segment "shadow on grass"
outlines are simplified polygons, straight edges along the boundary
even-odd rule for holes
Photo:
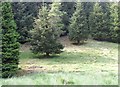
[[[87,42],[82,42],[78,44],[78,43],[73,42],[72,44],[78,46],[87,44]]]
[[[59,55],[58,54],[54,55],[56,54],[52,54],[49,56],[44,55],[46,54],[37,54],[35,55],[34,53],[33,57],[39,59],[50,59],[55,58],[59,58]]]
[[[20,59],[47,59],[58,58],[60,54],[50,54],[50,56],[46,56],[45,54],[35,54],[30,51],[25,51],[27,52],[21,52],[20,55]]]

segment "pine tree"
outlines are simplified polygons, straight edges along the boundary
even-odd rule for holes
[[[109,15],[109,11],[107,8],[107,11],[105,11],[103,10],[101,5],[99,4],[101,3],[95,3],[93,10],[93,11],[90,16],[90,29],[92,33],[93,38],[96,40],[109,40],[110,32],[110,24]],[[108,8],[107,5],[106,3],[106,7]]]
[[[110,38],[111,36],[111,41],[114,42],[119,42],[120,44],[120,36],[119,38],[120,32],[120,27],[119,14],[119,7],[118,3],[112,3],[110,8],[111,8],[110,12],[111,10],[111,28],[110,26],[111,33]]]
[[[56,14],[53,14],[53,11],[56,9],[51,8],[51,10],[49,13],[46,7],[42,7],[42,8],[39,12],[38,19],[35,20],[35,26],[34,26],[35,28],[32,33],[33,34],[31,43],[32,47],[31,49],[33,52],[34,53],[45,53],[47,57],[54,53],[57,54],[61,52],[61,49],[63,49],[63,46],[59,43],[57,39],[58,39],[60,33],[59,32],[59,28],[61,28],[61,24],[60,26],[58,23],[59,20],[57,20],[59,16],[57,14],[56,18],[54,15]],[[54,16],[55,18],[55,19],[53,18]],[[57,12],[56,10],[55,12]]]
[[[19,43],[17,41],[18,37],[18,33],[16,31],[16,26],[13,16],[11,5],[11,3],[7,2],[6,2],[2,4],[2,77],[5,78],[13,76],[16,72],[18,68],[19,58],[18,60],[19,56],[18,58],[19,54]]]
[[[85,13],[85,10],[83,8],[83,3],[77,3],[77,5],[75,13],[74,12],[72,19],[71,17],[71,22],[69,30],[69,36],[70,40],[75,41],[77,41],[77,44],[82,43],[87,39],[89,34],[88,33],[89,31],[88,30],[87,21]]]
[[[53,29],[56,34],[57,38],[58,37],[62,34],[62,28],[64,27],[64,23],[63,25],[62,20],[63,12],[61,11],[60,10],[61,3],[55,2],[51,5],[51,9],[48,14],[49,20],[50,25],[52,29]]]
[[[110,17],[111,19],[110,14],[110,3],[108,2],[101,2],[100,5],[102,9],[103,13],[103,20],[104,18],[103,23],[103,27],[102,25],[103,30],[104,31],[100,32],[103,33],[104,38],[103,36],[102,40],[110,41],[111,37],[110,39],[110,25],[111,27],[110,21]]]

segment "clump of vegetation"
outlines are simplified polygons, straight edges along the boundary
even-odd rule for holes
[[[19,57],[19,43],[17,42],[19,34],[18,36],[18,33],[16,31],[16,24],[13,18],[13,12],[12,14],[11,4],[6,2],[7,3],[3,3],[2,6],[2,77],[5,78],[11,77],[15,74],[18,69]]]
[[[58,41],[58,39],[61,33],[61,29],[63,25],[61,22],[60,15],[61,17],[61,11],[59,11],[59,8],[60,4],[58,3],[54,3],[53,2],[52,7],[50,11],[47,10],[47,7],[42,7],[42,8],[39,13],[38,17],[39,18],[35,20],[35,28],[32,33],[33,35],[31,43],[32,47],[31,49],[33,53],[45,53],[47,57],[48,56],[53,53],[58,54],[62,52],[61,49],[63,49],[62,43],[61,45]]]
[[[120,30],[118,27],[119,27],[119,19],[118,14],[119,16],[119,9],[118,11],[119,5],[116,3],[111,3],[113,4],[109,3],[104,3],[106,2],[102,3],[104,2],[100,3],[95,3],[93,7],[93,11],[91,12],[90,16],[89,20],[90,18],[90,28],[92,35],[93,39],[101,41],[105,41],[118,42],[120,41],[119,38],[120,40],[119,36]]]
[[[85,13],[85,10],[83,8],[84,4],[83,6],[84,3],[77,3],[76,10],[71,19],[70,29],[69,30],[69,36],[70,40],[75,41],[77,41],[77,44],[83,43],[86,39],[87,41],[87,39],[89,35],[88,32],[89,34],[88,26],[87,25],[87,21]]]
[[[111,22],[110,20],[111,24],[110,30],[112,32],[110,33],[111,35],[110,36],[111,40],[110,41],[116,42],[120,43],[120,35],[119,37],[120,33],[120,17],[119,19],[120,15],[120,2],[119,4],[117,3],[113,3],[115,4],[111,4],[110,9],[111,16],[110,14]]]
[[[108,4],[105,5],[106,10],[105,8],[106,11],[102,10],[105,9],[101,7],[103,7],[103,4],[97,3],[96,2],[93,8],[93,12],[91,14],[90,18],[91,24],[90,28],[92,32],[92,37],[96,40],[108,40],[109,39],[110,31],[110,21],[109,18],[110,20],[108,13],[109,13]]]

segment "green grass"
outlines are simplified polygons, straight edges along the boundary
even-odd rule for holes
[[[83,73],[84,72],[75,73],[71,72],[73,73],[67,73],[62,72],[58,73],[37,73],[31,74],[24,76],[16,78],[17,77],[5,80],[0,81],[4,84],[9,85],[13,84],[11,85],[56,85],[60,84],[58,85],[66,84],[73,85],[71,84],[80,85],[94,85],[92,84],[99,85],[115,85],[117,84],[116,79],[118,79],[116,74],[111,72],[107,73],[96,72],[92,73],[88,72],[90,73],[87,72]]]
[[[21,54],[20,55],[20,63],[19,67],[27,71],[22,74],[24,76],[15,77],[8,79],[0,79],[0,84],[11,85],[29,85],[27,84],[34,85],[58,85],[64,84],[87,85],[117,85],[118,83],[118,64],[117,66],[118,60],[118,44],[114,43],[104,42],[100,42],[92,40],[90,40],[85,44],[77,47],[82,50],[79,52],[64,52],[58,55],[52,55],[54,56],[50,58],[46,58],[41,55],[38,57],[35,55],[29,50],[22,50]],[[33,72],[29,72],[30,69]],[[29,74],[27,73],[28,71],[29,73]]]
[[[21,61],[25,60],[25,61],[30,59],[31,61],[31,59],[34,60],[40,60],[35,62],[39,62],[41,64],[65,64],[72,63],[70,64],[79,63],[116,63],[117,62],[115,58],[114,60],[111,56],[111,59],[108,54],[108,57],[107,55],[105,56],[101,56],[101,54],[98,54],[94,52],[93,54],[93,52],[89,53],[76,53],[68,52],[64,52],[59,55],[54,56],[50,58],[46,58],[41,55],[42,56],[37,57],[33,56],[35,55],[30,52],[28,53],[26,52],[21,54],[23,59],[21,59]]]

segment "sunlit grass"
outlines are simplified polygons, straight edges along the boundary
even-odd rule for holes
[[[31,74],[24,76],[16,78],[6,79],[8,80],[2,80],[2,83],[8,85],[61,85],[65,84],[63,85],[67,84],[72,85],[72,84],[81,85],[102,85],[100,84],[105,85],[114,85],[118,84],[117,79],[118,79],[117,74],[111,72],[107,73],[95,72],[93,73],[89,72],[81,73],[83,72],[75,73],[66,73],[60,72],[62,73],[37,73]]]
[[[83,85],[117,85],[118,83],[118,44],[114,43],[105,42],[101,42],[90,40],[88,40],[87,44],[81,45],[76,47],[75,50],[81,50],[77,52],[78,51],[69,52],[69,49],[66,48],[64,52],[58,55],[52,55],[52,57],[50,58],[43,57],[41,54],[38,56],[37,56],[27,49],[28,50],[22,50],[20,54],[20,63],[19,67],[22,69],[27,71],[31,70],[32,72],[29,74],[25,73],[25,75],[23,74],[25,76],[15,77],[14,77],[10,79],[1,79],[0,82],[7,85],[46,85],[52,85],[69,84],[73,84],[78,85],[76,84]]]

